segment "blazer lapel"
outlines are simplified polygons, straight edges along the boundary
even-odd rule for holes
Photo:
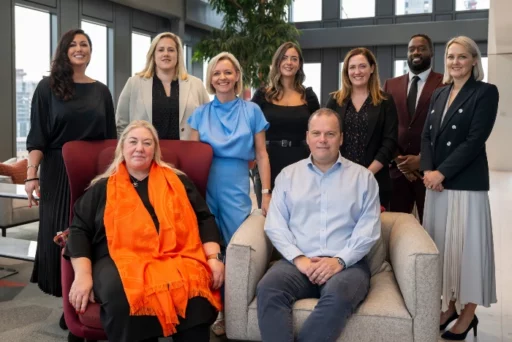
[[[431,113],[427,113],[427,115],[434,115],[433,122],[432,124],[434,129],[434,132],[436,132],[436,136],[440,134],[441,128],[440,130],[441,121],[445,107],[447,101],[452,87],[451,85],[450,87],[443,89],[441,93],[439,94],[434,106],[433,110]],[[446,121],[446,116],[445,119]]]
[[[179,83],[179,122],[181,123],[182,119],[183,119],[189,94],[190,92],[190,83],[187,78],[187,80],[181,80],[180,78]]]
[[[400,108],[397,113],[403,115],[402,121],[404,122],[408,122],[410,121],[410,117],[408,111],[407,104],[407,100],[408,86],[409,78],[408,74],[401,76],[399,87],[399,92],[396,93],[401,95],[396,97],[398,97],[399,98],[394,98],[396,106]]]
[[[475,82],[472,75],[469,80],[466,82],[453,101],[449,108],[441,125],[440,132],[446,128],[450,120],[455,114],[459,112],[460,107],[471,97],[475,90],[474,84]],[[452,89],[452,87],[449,88]]]
[[[368,133],[366,139],[366,146],[368,146],[376,126],[380,112],[381,107],[382,103],[379,105],[375,106],[370,102],[368,105]]]
[[[153,81],[153,77],[149,78],[142,78],[142,95],[143,101],[146,111],[150,123],[152,123],[152,95]]]
[[[432,95],[435,89],[437,88],[438,82],[433,71],[431,71],[426,81],[416,107],[416,113],[421,113],[426,107],[428,111],[429,103]],[[413,122],[417,119],[418,115],[414,115],[412,122]]]

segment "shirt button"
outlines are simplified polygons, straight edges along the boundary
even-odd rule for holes
[[[452,128],[453,129],[455,130],[457,128],[456,125],[453,125]]]
[[[447,146],[451,146],[451,142],[449,140],[447,143]]]
[[[185,131],[184,130],[184,128],[181,128],[181,132]]]

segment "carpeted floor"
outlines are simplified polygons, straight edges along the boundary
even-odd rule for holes
[[[0,279],[0,341],[4,342],[67,342],[67,331],[61,330],[58,324],[62,311],[62,299],[44,294],[38,289],[37,285],[29,283],[33,263],[5,258],[0,258],[0,266],[16,269],[19,273]],[[32,240],[37,240],[37,223],[9,229],[7,235],[8,237]],[[229,340],[225,338],[217,338],[212,333],[211,342],[225,342]],[[161,338],[160,342],[173,340],[169,338]],[[4,274],[0,270],[0,278]]]

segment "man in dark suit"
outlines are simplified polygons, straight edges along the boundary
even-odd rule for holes
[[[393,96],[396,104],[399,124],[398,137],[398,151],[390,170],[392,181],[391,211],[411,213],[415,203],[421,221],[423,217],[423,210],[426,190],[419,172],[420,164],[420,153],[421,135],[427,114],[431,97],[435,89],[442,86],[443,75],[432,71],[431,64],[433,53],[433,45],[431,40],[427,35],[417,34],[411,37],[408,46],[407,62],[409,67],[409,74],[386,80],[383,90]]]

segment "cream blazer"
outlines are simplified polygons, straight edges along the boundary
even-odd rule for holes
[[[134,76],[129,78],[120,95],[116,111],[116,124],[118,137],[131,121],[136,120],[144,120],[152,123],[152,96],[153,78],[145,78],[138,76]],[[211,101],[201,80],[189,74],[186,80],[179,80],[179,114],[180,140],[189,140],[191,127],[187,124],[187,120],[196,108],[201,105]]]

